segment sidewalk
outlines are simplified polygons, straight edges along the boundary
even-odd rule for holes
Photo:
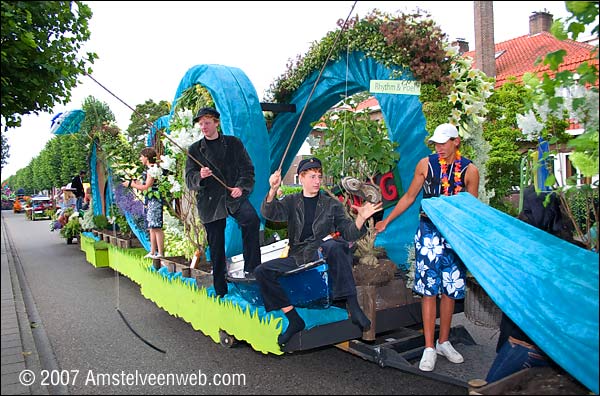
[[[24,386],[19,379],[19,375],[26,369],[33,371],[38,378],[41,368],[32,332],[25,306],[22,293],[17,274],[11,240],[2,215],[1,246],[1,351],[1,377],[0,394],[5,395],[27,395],[48,394],[47,389],[39,385],[39,380],[30,386]]]

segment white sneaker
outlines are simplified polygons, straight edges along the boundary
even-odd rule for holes
[[[445,356],[450,362],[455,363],[463,363],[464,360],[462,355],[454,349],[449,340],[439,345],[439,339],[436,343],[436,350],[437,354]]]
[[[148,258],[151,259],[155,258],[154,254],[153,254],[149,252],[148,254],[144,256],[144,258]]]
[[[432,371],[434,370],[437,357],[436,351],[434,348],[428,347],[424,350],[422,358],[419,364],[419,369],[422,371]]]
[[[158,253],[154,256],[153,257],[154,259],[158,259],[164,257],[159,253]]]

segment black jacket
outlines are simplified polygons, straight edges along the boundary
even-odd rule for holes
[[[74,194],[77,198],[86,196],[85,195],[85,193],[82,181],[80,175],[75,175],[77,176],[74,176],[71,182],[71,188],[74,188],[75,190]]]
[[[311,261],[325,237],[339,230],[342,238],[348,241],[354,241],[360,238],[366,231],[366,225],[359,230],[356,226],[355,221],[345,211],[341,202],[323,192],[320,192],[312,227],[313,236],[301,242],[299,239],[301,235],[304,223],[304,207],[303,192],[285,196],[280,200],[275,199],[269,203],[264,199],[261,208],[261,213],[266,219],[277,222],[287,222],[290,251],[288,256],[295,258],[298,265]]]
[[[219,133],[218,143],[223,144],[225,154],[223,160],[218,160],[207,146],[205,139],[201,139],[190,146],[188,150],[189,155],[197,159],[202,165],[210,168],[215,176],[222,180],[229,187],[240,187],[243,191],[242,196],[236,199],[232,198],[229,191],[213,177],[200,179],[200,166],[195,161],[188,157],[186,163],[185,175],[187,188],[197,191],[197,206],[199,215],[203,224],[227,218],[228,214],[236,212],[241,202],[246,199],[253,189],[255,181],[254,167],[249,155],[240,139],[236,137]]]

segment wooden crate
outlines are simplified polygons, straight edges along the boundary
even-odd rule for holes
[[[357,297],[359,304],[371,322],[371,327],[369,331],[363,333],[362,339],[371,341],[376,339],[376,333],[385,331],[384,327],[391,327],[383,323],[377,324],[377,313],[398,308],[415,310],[420,319],[420,298],[415,297],[410,289],[407,288],[403,279],[394,279],[384,286],[357,286]]]

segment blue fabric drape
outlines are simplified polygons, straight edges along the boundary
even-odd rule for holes
[[[468,193],[460,193],[455,196],[424,199],[421,206],[461,258],[471,273],[495,303],[541,348],[557,363],[596,394],[598,393],[599,357],[599,283],[598,254],[576,246],[484,204]]]
[[[154,144],[154,141],[157,130],[165,129],[166,133],[169,133],[169,115],[166,115],[159,118],[154,122],[152,127],[146,138],[146,146],[151,148]]]
[[[99,215],[103,214],[102,210],[100,190],[98,181],[98,177],[96,168],[97,160],[97,146],[95,141],[93,141],[91,149],[90,162],[90,166],[91,174],[90,179],[92,191],[92,195],[93,215]]]

